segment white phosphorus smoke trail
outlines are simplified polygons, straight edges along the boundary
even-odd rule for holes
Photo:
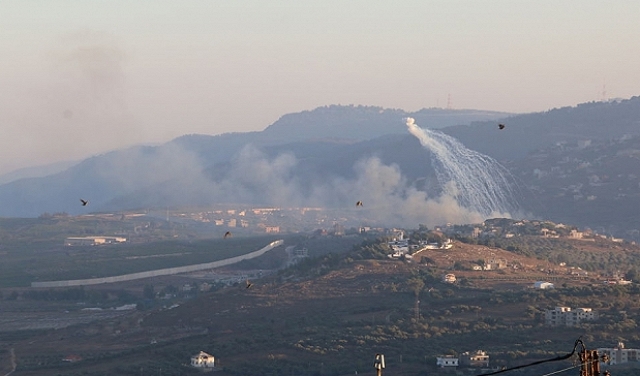
[[[410,133],[416,137],[424,147],[431,151],[435,157],[432,161],[438,181],[442,186],[443,193],[456,199],[459,205],[473,212],[477,212],[486,218],[493,216],[511,217],[518,210],[519,206],[515,198],[515,183],[509,171],[492,158],[467,148],[454,138],[441,132],[419,128],[412,117],[405,120]]]

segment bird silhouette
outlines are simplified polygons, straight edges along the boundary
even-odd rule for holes
[[[82,206],[86,206],[87,205],[89,201],[88,200],[80,199],[81,203]]]
[[[232,236],[231,232],[229,231],[225,232],[225,233],[223,237],[223,239],[225,239]]]
[[[249,289],[253,284],[248,280],[246,280],[246,288]]]
[[[502,130],[506,127],[505,126],[504,124],[498,124],[499,129]]]
[[[362,207],[363,205],[362,201],[357,201],[356,203],[356,207],[360,207],[358,206]]]

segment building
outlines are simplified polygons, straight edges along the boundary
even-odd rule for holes
[[[448,283],[454,283],[456,282],[456,278],[455,274],[449,273],[450,274],[446,274],[443,278],[443,282]]]
[[[598,318],[596,314],[591,308],[577,308],[573,310],[569,307],[557,307],[545,311],[545,324],[552,326],[576,326],[585,321],[592,321]]]
[[[308,249],[306,248],[297,249],[293,249],[293,247],[288,247],[284,250],[287,252],[288,258],[288,263],[289,265],[293,265],[308,257]]]
[[[617,347],[611,348],[598,348],[597,350],[599,355],[607,355],[609,358],[609,364],[612,365],[620,364],[630,362],[638,362],[640,359],[640,349],[625,349],[623,342],[619,342]]]
[[[395,240],[387,243],[390,248],[394,251],[401,251],[405,253],[409,251],[409,244],[408,240]]]
[[[491,258],[492,259],[485,260],[484,269],[485,270],[498,270],[507,268],[508,264],[506,260],[505,259]]]
[[[489,368],[489,356],[486,352],[481,350],[478,350],[474,352],[465,352],[459,355],[459,362],[461,366],[483,368]]]
[[[444,356],[440,356],[436,358],[436,365],[442,368],[457,367],[458,367],[459,363],[459,359],[456,357],[452,355],[446,355]]]
[[[265,233],[279,233],[280,231],[280,227],[278,226],[265,226]]]
[[[555,287],[553,283],[542,281],[538,281],[534,283],[533,288],[536,289],[552,289]]]
[[[426,242],[420,242],[420,245],[423,250],[447,250],[452,248],[453,247],[453,243],[449,238],[442,243],[434,242],[430,243]]]
[[[214,368],[215,366],[215,357],[202,351],[200,351],[200,353],[191,357],[191,365],[192,367],[201,368]]]
[[[569,238],[574,239],[582,239],[584,234],[583,232],[578,231],[574,229],[572,229],[569,234]]]
[[[114,236],[87,236],[85,237],[66,237],[64,245],[67,246],[89,246],[111,244],[115,244],[124,243],[128,240],[124,237]]]

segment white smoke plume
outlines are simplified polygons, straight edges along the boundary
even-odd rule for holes
[[[245,146],[238,152],[227,166],[216,172],[207,171],[195,154],[175,144],[165,145],[154,151],[155,155],[145,159],[147,163],[141,172],[127,163],[140,158],[123,155],[115,164],[123,181],[140,185],[142,180],[152,185],[166,185],[160,196],[161,202],[240,203],[286,207],[324,207],[345,210],[351,218],[360,218],[360,223],[372,225],[414,227],[420,224],[432,226],[448,223],[477,223],[492,217],[511,217],[508,209],[510,202],[509,191],[503,185],[507,178],[500,177],[503,167],[495,167],[492,160],[444,137],[418,128],[413,119],[405,120],[410,131],[424,146],[433,152],[438,179],[443,186],[439,196],[429,197],[427,192],[418,189],[403,174],[399,166],[386,164],[377,157],[366,157],[352,165],[353,173],[350,177],[325,176],[323,181],[315,181],[310,190],[296,174],[299,162],[293,153],[284,153],[271,158],[252,145]],[[355,208],[356,201],[363,201],[364,207]],[[144,155],[145,151],[135,151]],[[493,179],[496,173],[499,179]]]
[[[443,187],[444,194],[455,198],[459,205],[486,217],[497,216],[510,217],[509,213],[519,210],[514,191],[514,180],[508,170],[492,158],[488,156],[466,148],[454,138],[441,132],[418,128],[413,118],[405,118],[410,133],[416,137],[422,145],[433,153],[434,157],[432,163],[436,171],[437,179]]]
[[[293,154],[282,154],[270,159],[253,146],[245,146],[231,165],[229,174],[220,182],[212,182],[207,179],[197,178],[191,181],[206,181],[206,188],[198,189],[199,194],[208,194],[211,199],[217,202],[225,202],[265,204],[285,207],[314,206],[333,208],[342,208],[349,211],[351,215],[360,217],[363,223],[374,225],[413,227],[422,224],[433,226],[449,222],[456,223],[477,223],[489,217],[483,214],[460,205],[456,197],[456,187],[452,182],[448,182],[443,194],[438,197],[428,197],[427,193],[416,188],[408,182],[397,165],[386,165],[379,158],[371,157],[360,160],[353,167],[354,174],[352,179],[330,177],[324,183],[315,185],[310,193],[304,194],[300,182],[294,175],[292,169],[299,163]],[[355,201],[364,201],[364,207],[359,209],[355,207]],[[506,216],[509,214],[493,213],[497,216]]]

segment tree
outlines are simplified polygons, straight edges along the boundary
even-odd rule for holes
[[[638,273],[637,269],[633,268],[634,269],[631,269],[625,273],[625,279],[630,280],[632,281],[637,279]]]
[[[152,284],[148,284],[144,286],[143,292],[143,296],[145,299],[149,299],[151,300],[155,298],[154,287]]]
[[[407,280],[407,284],[409,288],[413,291],[417,299],[418,296],[419,298],[420,293],[424,288],[425,284],[423,280],[422,279],[417,277],[414,277]]]

